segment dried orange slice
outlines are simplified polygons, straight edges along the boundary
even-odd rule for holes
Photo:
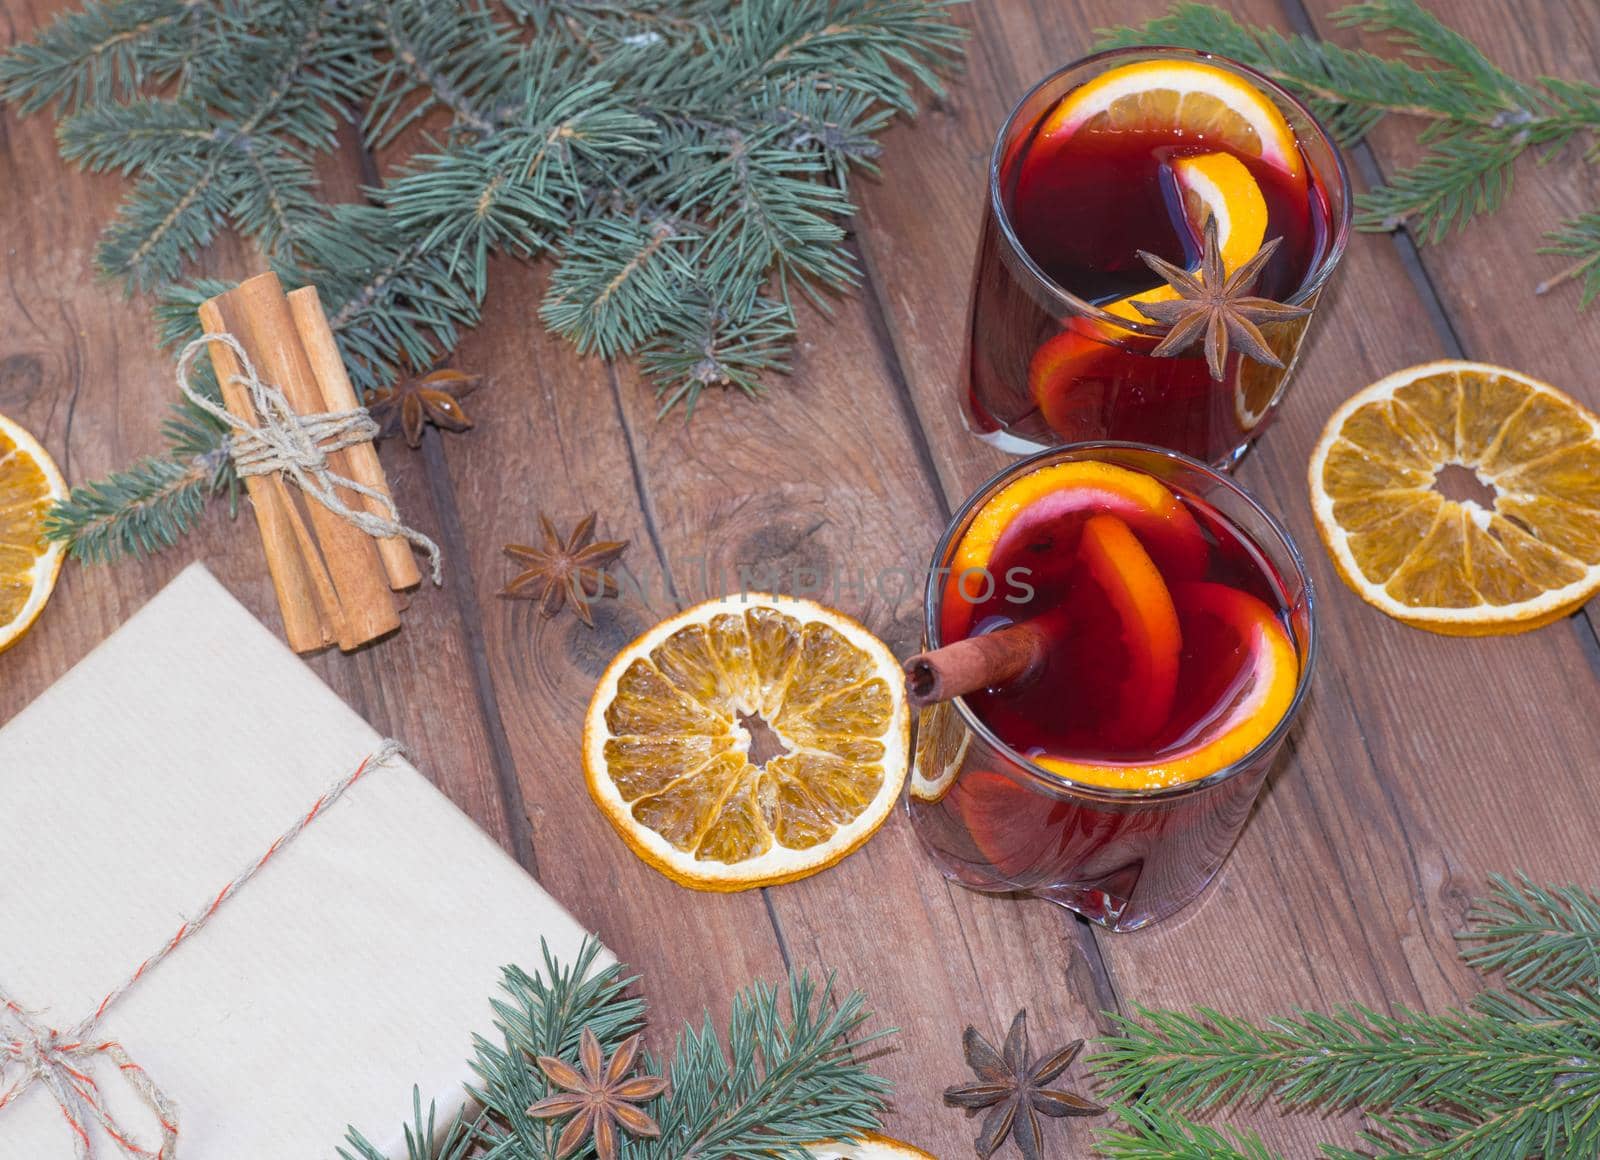
[[[1121,789],[1153,789],[1204,778],[1242,759],[1271,735],[1293,703],[1299,675],[1299,657],[1285,629],[1269,606],[1247,592],[1210,581],[1172,584],[1171,595],[1185,641],[1196,642],[1204,635],[1220,636],[1227,647],[1212,646],[1193,650],[1197,656],[1214,657],[1231,652],[1241,659],[1236,669],[1214,667],[1181,682],[1191,690],[1186,696],[1206,702],[1198,707],[1179,706],[1178,719],[1199,721],[1190,735],[1165,739],[1158,760],[1143,763],[1083,762],[1047,755],[1032,759],[1042,767],[1077,782]]]
[[[1086,128],[1116,131],[1153,130],[1181,133],[1186,141],[1213,143],[1240,154],[1261,157],[1289,174],[1300,174],[1302,167],[1295,134],[1280,110],[1265,94],[1240,75],[1223,68],[1197,61],[1153,60],[1113,68],[1072,91],[1055,109],[1041,131],[1043,137],[1070,135]]]
[[[0,414],[0,653],[10,647],[31,627],[47,603],[59,575],[64,548],[60,541],[47,541],[42,533],[44,519],[52,503],[68,494],[65,482],[50,456],[32,436],[13,421]]]
[[[851,1142],[830,1142],[807,1146],[814,1160],[936,1160],[931,1154],[906,1143],[873,1133],[864,1133],[858,1140]]]
[[[1399,371],[1358,392],[1333,414],[1310,460],[1309,475],[1312,506],[1319,532],[1343,580],[1368,603],[1407,624],[1448,635],[1504,634],[1535,629],[1579,609],[1600,587],[1600,418],[1554,387],[1507,368],[1462,361],[1438,361]]]
[[[800,598],[745,594],[705,602],[653,627],[622,651],[606,669],[589,705],[584,738],[585,771],[591,795],[635,854],[682,885],[713,891],[740,890],[803,878],[835,863],[865,842],[885,820],[905,781],[909,763],[909,717],[900,665],[886,646],[858,623],[833,610]]]

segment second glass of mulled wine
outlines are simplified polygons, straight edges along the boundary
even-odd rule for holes
[[[1014,654],[1013,643],[1026,640],[1031,659],[1019,674],[920,709],[907,806],[914,829],[946,876],[981,891],[1039,894],[1115,930],[1132,930],[1174,913],[1204,890],[1235,843],[1307,689],[1315,651],[1312,595],[1299,554],[1284,529],[1230,478],[1174,452],[1126,444],[1077,444],[1026,459],[992,479],[957,514],[937,549],[926,595],[925,657]],[[914,696],[918,658],[907,667]]]
[[[1022,99],[1005,123],[995,147],[970,306],[964,365],[965,419],[971,431],[1007,450],[1022,454],[1074,440],[1111,439],[1168,447],[1215,466],[1230,467],[1271,418],[1301,348],[1311,313],[1345,246],[1350,218],[1350,187],[1339,152],[1313,116],[1287,92],[1245,66],[1209,54],[1163,48],[1118,50],[1089,57],[1046,78]],[[1270,358],[1252,360],[1235,345],[1216,379],[1201,344],[1154,356],[1174,324],[1156,322],[1140,307],[1179,298],[1142,255],[1151,254],[1187,272],[1201,269],[1207,222],[1214,223],[1221,267],[1229,275],[1279,238],[1249,294],[1308,310],[1303,316],[1260,325]]]

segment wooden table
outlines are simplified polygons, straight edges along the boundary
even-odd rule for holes
[[[382,448],[405,514],[445,546],[447,585],[419,594],[399,636],[358,654],[315,657],[315,671],[380,729],[407,740],[430,775],[646,978],[658,1047],[706,1005],[721,1013],[735,988],[794,966],[832,968],[902,1032],[876,1065],[898,1085],[890,1130],[944,1157],[969,1156],[974,1127],[939,1103],[942,1087],[963,1077],[958,1037],[965,1022],[999,1035],[1017,1007],[1028,1007],[1036,1042],[1097,1034],[1109,1008],[1209,1005],[1246,1015],[1347,1003],[1443,1008],[1476,989],[1450,938],[1489,871],[1522,868],[1539,878],[1600,883],[1600,798],[1594,778],[1600,742],[1600,651],[1592,611],[1524,637],[1469,641],[1440,638],[1385,620],[1342,587],[1317,543],[1306,500],[1305,463],[1318,430],[1340,399],[1388,370],[1459,354],[1514,365],[1600,406],[1600,313],[1579,314],[1573,287],[1539,300],[1531,291],[1561,260],[1532,255],[1542,230],[1596,202],[1600,181],[1574,157],[1520,166],[1509,208],[1419,257],[1405,237],[1356,235],[1277,424],[1238,472],[1305,546],[1321,599],[1323,650],[1310,703],[1240,845],[1207,897],[1174,920],[1134,935],[1108,935],[1042,902],[985,897],[948,886],[925,860],[899,814],[864,850],[816,879],[732,897],[690,894],[654,874],[625,850],[585,794],[576,746],[591,685],[615,650],[668,611],[735,585],[740,564],[853,576],[924,563],[953,506],[1002,459],[961,429],[955,374],[985,169],[997,124],[1029,83],[1088,48],[1093,27],[1159,14],[1159,0],[982,0],[957,14],[973,27],[968,73],[918,121],[889,133],[881,182],[862,181],[856,235],[864,286],[828,319],[807,314],[794,374],[757,404],[727,392],[707,395],[693,420],[655,418],[656,402],[631,368],[580,358],[533,321],[545,272],[506,260],[495,266],[486,322],[462,343],[457,364],[487,375],[472,434]],[[93,479],[159,447],[158,427],[172,393],[170,361],[155,349],[147,306],[90,275],[92,243],[125,188],[119,179],[75,174],[58,158],[48,119],[0,119],[0,261],[8,302],[0,311],[0,408],[40,434],[73,480]],[[278,622],[253,523],[214,512],[175,552],[113,568],[70,566],[40,626],[0,661],[0,722],[38,695],[190,560],[202,559],[265,621]],[[625,564],[653,599],[601,606],[595,631],[495,595],[512,570],[500,546],[536,537],[540,510],[567,525],[594,509],[604,537],[632,540]],[[1430,5],[1514,72],[1595,79],[1600,33],[1587,0],[1430,0]],[[905,655],[921,632],[917,599],[844,589],[835,599]],[[1352,41],[1326,19],[1337,0],[1237,0],[1246,18]],[[1394,125],[1351,158],[1360,181],[1407,163],[1411,134]],[[1293,1157],[1339,1125],[1252,1117]],[[49,16],[49,0],[12,0],[5,37],[20,40]],[[213,274],[251,273],[255,260],[230,239],[209,261]],[[335,195],[352,195],[359,161],[354,141],[328,174]],[[1086,1155],[1089,1126],[1051,1127],[1055,1156]]]

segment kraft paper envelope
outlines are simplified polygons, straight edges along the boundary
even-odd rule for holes
[[[540,967],[540,938],[569,963],[585,937],[582,928],[424,777],[402,761],[368,775],[107,1013],[97,1034],[117,1041],[177,1105],[180,1160],[332,1160],[350,1122],[396,1159],[405,1156],[400,1124],[410,1113],[413,1084],[449,1112],[462,1105],[473,1032],[492,1033],[490,1006],[504,964]],[[0,732],[0,987],[51,1028],[71,1028],[319,797],[378,747],[382,739],[199,566],[192,567]],[[75,1136],[50,1092],[37,1082],[0,1113],[0,1160],[72,1160]],[[118,1122],[148,1148],[161,1140],[154,1115],[103,1054],[86,1065]],[[123,1154],[97,1127],[95,1156]]]

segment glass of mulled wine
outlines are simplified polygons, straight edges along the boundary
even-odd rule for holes
[[[1151,355],[1169,331],[1139,311],[1140,304],[1175,296],[1139,254],[1144,250],[1192,272],[1199,267],[1206,219],[1216,219],[1222,267],[1230,274],[1274,238],[1282,239],[1251,293],[1287,304],[1314,308],[1347,243],[1351,200],[1348,177],[1336,147],[1314,117],[1288,93],[1252,70],[1223,58],[1174,48],[1107,51],[1068,66],[1037,84],[1012,111],[995,146],[972,291],[964,362],[965,420],[975,434],[1018,455],[1069,442],[1110,438],[1175,449],[1214,466],[1231,467],[1271,418],[1299,353],[1311,315],[1262,325],[1263,335],[1281,367],[1230,352],[1221,381],[1214,380],[1200,345],[1166,358]]]
[[[1114,930],[1132,930],[1170,915],[1198,896],[1215,875],[1240,833],[1307,689],[1315,651],[1312,593],[1297,548],[1278,522],[1228,477],[1188,457],[1162,449],[1108,442],[1073,445],[1032,456],[996,475],[961,508],[938,545],[926,591],[925,647],[931,649],[1020,627],[1040,642],[1029,671],[1010,681],[920,709],[906,804],[914,829],[946,877],[985,892],[1021,892],[1047,898]]]

